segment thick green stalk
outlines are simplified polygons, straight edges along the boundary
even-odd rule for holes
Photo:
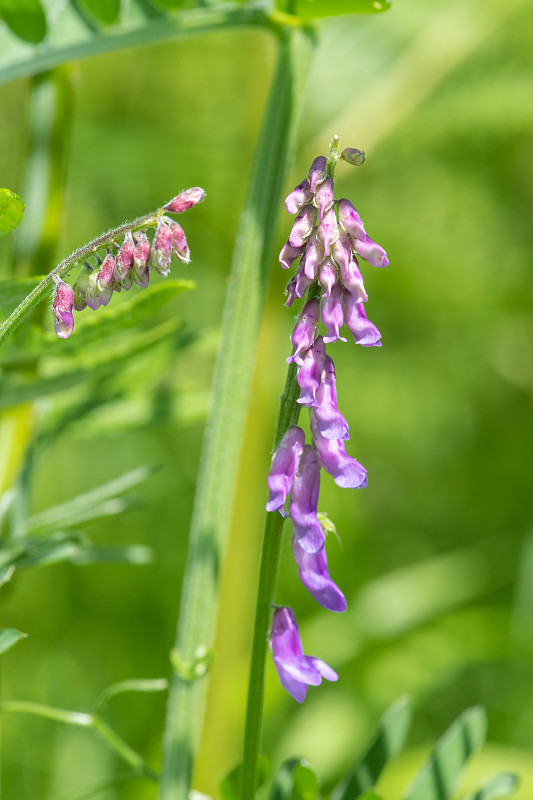
[[[254,797],[256,788],[257,762],[260,746],[263,709],[265,666],[272,604],[276,587],[280,547],[284,518],[277,511],[266,515],[262,549],[250,672],[242,769],[240,779],[240,797],[244,800],[250,800]],[[297,423],[301,406],[296,402],[300,392],[297,380],[297,366],[292,362],[288,371],[284,393],[281,398],[274,446],[276,447],[289,427]]]
[[[213,411],[205,435],[189,538],[189,550],[181,600],[176,642],[173,658],[174,672],[170,688],[164,737],[160,792],[160,800],[187,800],[193,765],[199,744],[207,689],[207,673],[214,640],[219,578],[231,515],[257,341],[261,311],[274,227],[283,181],[294,142],[296,128],[303,97],[303,86],[310,60],[313,38],[306,32],[294,28],[282,34],[278,62],[254,162],[247,199],[242,213],[232,262],[231,275],[223,317],[222,336],[213,387]]]

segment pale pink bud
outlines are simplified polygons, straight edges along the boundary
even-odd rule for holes
[[[193,187],[182,192],[176,196],[163,207],[164,210],[173,213],[181,213],[196,205],[205,199],[206,193],[201,187]]]
[[[55,276],[56,288],[54,293],[52,309],[54,320],[54,326],[56,334],[60,338],[66,339],[71,335],[74,325],[73,314],[74,294],[73,289],[59,278]]]
[[[389,263],[385,250],[378,244],[366,236],[364,240],[356,239],[354,241],[354,249],[357,254],[363,258],[374,267],[387,267]]]
[[[361,218],[352,203],[348,199],[344,198],[338,201],[338,207],[339,221],[342,227],[353,237],[359,240],[364,240],[366,237],[366,233]]]
[[[87,304],[94,309],[101,305],[106,306],[109,302],[113,292],[115,281],[115,260],[111,252],[108,252],[97,273],[92,273],[89,279],[89,284],[87,300]]]
[[[128,231],[120,248],[116,257],[115,276],[118,281],[123,281],[130,271],[133,264],[133,259],[135,248],[135,244],[133,240],[131,232]]]
[[[297,214],[300,209],[311,201],[312,197],[312,193],[310,189],[309,181],[306,179],[295,188],[286,198],[285,203],[288,213],[293,214]]]
[[[190,263],[190,253],[185,234],[180,224],[174,221],[170,221],[170,229],[172,233],[172,252],[178,259],[184,263]]]
[[[318,187],[315,194],[314,203],[318,210],[318,218],[320,222],[322,220],[325,212],[332,207],[334,198],[334,185],[331,177],[326,177],[324,181]]]
[[[303,250],[303,246],[298,247],[294,247],[287,241],[280,252],[279,256],[279,260],[281,265],[284,269],[288,269],[292,267],[293,262],[302,254]]]
[[[173,238],[171,229],[162,218],[158,223],[152,246],[152,263],[159,273],[164,277],[168,276],[172,251],[172,242]]]
[[[317,189],[317,186],[325,180],[327,173],[327,160],[325,156],[320,156],[315,158],[311,166],[308,177],[311,191],[314,193]]]
[[[151,249],[150,243],[145,233],[140,231],[134,233],[134,238],[137,242],[134,254],[134,281],[142,288],[147,288],[149,281],[149,276]]]
[[[293,247],[297,248],[302,246],[312,233],[315,223],[316,212],[312,205],[306,205],[300,210],[292,228],[289,238],[289,244]]]
[[[325,212],[323,218],[318,227],[318,234],[324,246],[325,257],[329,256],[332,244],[337,240],[339,234],[337,222],[335,214],[332,208]]]

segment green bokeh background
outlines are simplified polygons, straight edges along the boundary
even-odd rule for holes
[[[302,180],[314,155],[325,152],[331,134],[368,153],[364,167],[338,166],[337,195],[353,199],[371,236],[387,249],[391,266],[385,271],[366,268],[367,312],[383,333],[383,349],[338,343],[331,348],[337,369],[339,404],[352,429],[349,450],[369,469],[369,487],[358,493],[339,489],[325,476],[319,504],[336,523],[342,545],[331,539],[327,551],[332,575],[348,596],[348,613],[335,617],[316,605],[298,582],[286,534],[277,599],[295,609],[306,651],[324,658],[339,672],[340,682],[312,689],[301,708],[280,688],[272,664],[268,665],[264,749],[276,762],[296,753],[306,756],[327,788],[356,755],[380,713],[397,695],[412,694],[416,719],[407,752],[388,768],[380,786],[386,798],[397,798],[428,746],[464,707],[481,702],[490,713],[489,743],[468,772],[469,780],[507,768],[523,774],[519,798],[533,797],[533,526],[531,502],[532,284],[533,129],[533,14],[526,0],[439,0],[429,4],[400,0],[384,15],[326,21],[313,67],[295,165],[286,190]],[[154,548],[152,565],[52,566],[19,574],[1,591],[2,625],[27,631],[29,637],[2,658],[2,696],[88,711],[104,687],[121,679],[168,676],[205,408],[234,237],[275,57],[271,35],[242,29],[93,58],[72,66],[75,94],[64,216],[56,259],[102,231],[156,207],[186,186],[202,185],[208,202],[188,213],[184,223],[193,255],[191,267],[174,267],[177,276],[194,277],[199,286],[160,314],[179,314],[202,334],[192,349],[174,358],[164,386],[180,412],[169,420],[161,403],[151,425],[125,423],[125,408],[100,410],[62,436],[37,466],[32,505],[36,512],[147,462],[164,466],[136,495],[138,506],[121,516],[87,526],[95,543],[140,543]],[[278,234],[272,245],[272,273],[262,327],[228,556],[223,572],[219,636],[196,788],[215,794],[217,779],[239,760],[265,485],[278,400],[283,386],[293,312],[283,307],[284,274],[276,257],[291,223],[280,203]],[[122,765],[89,733],[35,718],[9,716],[2,720],[2,787],[6,800],[43,800],[122,770]],[[26,199],[26,220],[33,212],[24,194],[24,143],[29,83],[21,80],[0,88],[0,182]],[[157,767],[164,716],[164,695],[125,695],[112,700],[112,720],[127,741]],[[96,794],[98,800],[148,800],[157,796],[153,785],[136,781]],[[9,242],[1,243],[0,275],[8,276]],[[141,379],[131,404],[148,399]]]

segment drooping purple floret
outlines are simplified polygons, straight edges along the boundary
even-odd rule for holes
[[[289,512],[293,523],[293,536],[298,540],[300,545],[306,552],[315,553],[321,549],[325,540],[325,535],[317,516],[317,510],[320,482],[320,464],[317,454],[311,445],[306,445],[301,456],[299,467],[293,482],[291,491]]]
[[[316,327],[318,323],[320,314],[320,304],[318,300],[314,298],[307,302],[303,309],[292,333],[291,337],[293,345],[295,349],[293,354],[285,360],[289,363],[295,362],[300,365],[304,362],[300,355],[307,350],[312,344],[315,338]],[[296,293],[298,297],[298,284]]]
[[[279,261],[281,265],[284,269],[288,269],[292,267],[294,261],[302,254],[303,250],[303,246],[297,247],[292,247],[288,240],[283,247],[279,256]]]
[[[358,262],[354,256],[348,264],[341,266],[341,280],[344,287],[352,296],[354,302],[365,302],[369,299],[364,286],[363,277],[359,269]]]
[[[320,434],[319,425],[312,409],[311,410],[311,428],[314,444],[323,467],[333,478],[336,484],[342,488],[365,488],[368,482],[366,469],[355,459],[347,455],[344,441],[339,439],[328,439]]]
[[[319,223],[323,219],[325,212],[329,210],[332,207],[334,198],[334,185],[331,177],[326,177],[325,179],[318,187],[315,194],[314,202],[318,210],[318,217]]]
[[[286,432],[276,450],[273,457],[271,469],[268,476],[269,498],[265,509],[270,512],[279,510],[282,516],[285,516],[284,505],[300,463],[305,441],[305,435],[302,429],[296,426],[291,426]]]
[[[347,606],[345,597],[339,588],[330,577],[329,573],[325,545],[319,552],[312,554],[305,552],[301,547],[297,539],[293,538],[292,543],[292,550],[298,569],[300,580],[318,603],[328,610],[335,612],[344,612]]]
[[[342,227],[355,239],[364,240],[366,236],[366,232],[363,225],[361,218],[354,206],[348,199],[344,198],[339,200],[337,205],[338,209],[339,221]]]
[[[288,212],[293,215],[297,214],[300,209],[311,201],[312,197],[312,193],[310,189],[309,181],[306,179],[298,185],[287,197],[285,201],[285,205]]]
[[[331,248],[334,242],[337,240],[339,233],[337,222],[334,210],[331,207],[324,215],[318,226],[318,235],[324,247],[324,252],[326,257],[330,255]]]
[[[336,439],[349,440],[349,430],[347,422],[339,410],[337,405],[336,382],[334,363],[330,356],[326,356],[321,376],[321,381],[316,396],[316,402],[313,406],[317,429],[322,436],[327,439]]]
[[[337,272],[335,264],[330,256],[322,261],[318,274],[318,278],[324,290],[322,297],[330,298],[332,290],[337,280]]]
[[[301,209],[296,218],[289,236],[289,244],[295,248],[301,247],[307,241],[313,230],[315,224],[316,212],[312,205],[306,205]]]
[[[375,346],[381,347],[381,334],[375,325],[367,318],[363,303],[359,301],[354,295],[345,290],[343,302],[344,304],[344,322],[352,334],[356,343],[366,347]]]
[[[278,607],[274,612],[270,637],[270,644],[276,669],[282,685],[299,704],[306,698],[307,686],[318,686],[324,677],[330,681],[336,681],[339,677],[332,668],[320,659],[304,655],[297,624],[294,614],[289,607]]]
[[[327,160],[325,156],[320,156],[315,158],[310,168],[308,178],[310,186],[311,192],[315,193],[320,183],[325,180],[327,173]]]
[[[325,354],[325,347],[323,339],[320,335],[306,353],[302,365],[298,371],[297,379],[300,389],[300,395],[297,402],[307,406],[317,405],[316,394],[319,387],[321,378]]]
[[[52,308],[55,332],[58,337],[66,339],[71,335],[74,325],[73,313],[74,297],[74,293],[72,287],[59,278],[55,278],[56,286],[54,294]]]
[[[343,286],[336,282],[329,297],[327,295],[322,302],[322,321],[326,328],[326,334],[324,337],[324,343],[336,342],[338,339],[346,343],[347,339],[340,335],[340,328],[342,327],[344,318],[343,303]]]
[[[310,280],[314,280],[317,274],[318,267],[324,258],[324,248],[322,243],[315,232],[310,237],[305,247],[304,266],[305,274]]]
[[[374,267],[381,268],[388,267],[389,261],[386,252],[380,245],[373,241],[370,237],[366,236],[364,240],[354,239],[354,247],[355,253],[364,259]]]

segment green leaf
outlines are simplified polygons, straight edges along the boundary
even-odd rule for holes
[[[464,800],[497,800],[497,798],[507,797],[515,792],[519,783],[519,776],[513,773],[500,773],[486,781],[478,790],[473,793],[468,795]]]
[[[25,208],[24,203],[20,197],[15,193],[5,188],[0,188],[0,238],[6,235],[15,229],[20,223],[23,217]],[[2,308],[4,297],[0,299],[0,311]],[[3,2],[0,0],[0,5]]]
[[[354,800],[362,795],[368,790],[375,786],[382,771],[389,760],[399,754],[404,746],[410,726],[412,715],[412,704],[409,698],[402,697],[393,703],[382,716],[378,724],[378,728],[366,750],[354,766],[335,788],[331,796],[331,800]]]
[[[120,13],[120,0],[75,0],[76,5],[83,11],[88,13],[89,17],[97,20],[105,25],[112,25],[117,21]]]
[[[159,467],[144,466],[128,472],[117,478],[75,498],[53,507],[31,517],[25,522],[25,534],[41,533],[59,528],[69,528],[95,519],[120,513],[128,507],[127,501],[119,499],[119,496],[132,489],[137,487],[149,479]]]
[[[151,0],[154,6],[163,10],[175,10],[181,8],[184,4],[185,0]]]
[[[239,784],[241,765],[239,764],[224,776],[219,785],[219,789],[221,800],[239,800]],[[260,755],[257,764],[257,789],[270,777],[271,771],[271,767],[269,759],[265,755]]]
[[[46,24],[46,20],[43,9],[39,0],[0,0],[0,14],[7,25],[14,34],[25,41],[36,44],[42,41],[46,33],[47,28]]]
[[[296,0],[294,9],[294,13],[306,20],[327,17],[351,14],[370,14],[383,12],[391,7],[391,0]]]
[[[28,635],[15,629],[4,629],[0,631],[0,654],[6,651],[16,644],[19,641]]]
[[[484,743],[487,730],[487,718],[483,707],[474,707],[464,711],[454,722],[439,740],[425,763],[415,777],[404,796],[404,800],[446,800],[453,795],[465,766],[471,757]]]
[[[271,800],[316,800],[318,793],[318,788],[316,775],[310,768],[307,761],[301,758],[292,758],[285,761],[278,770],[274,778],[271,794],[270,796]]]

